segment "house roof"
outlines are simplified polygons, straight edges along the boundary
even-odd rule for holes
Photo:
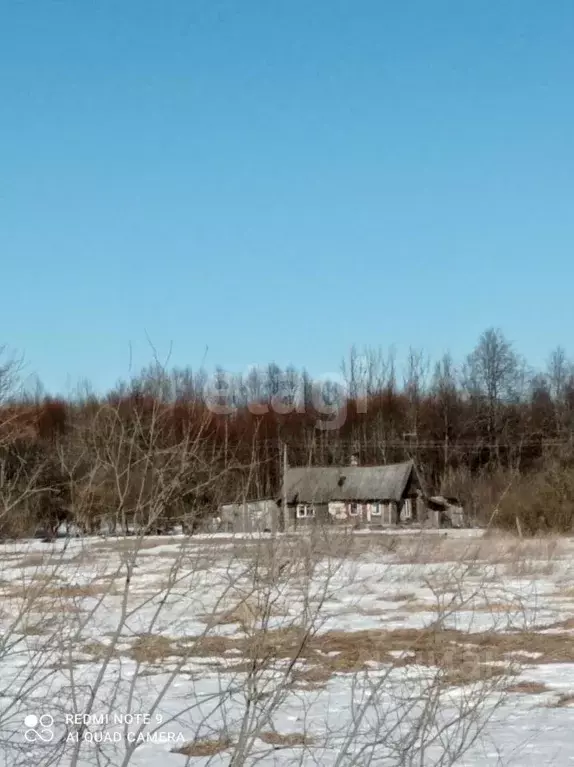
[[[346,500],[366,501],[370,500],[397,501],[402,498],[414,468],[413,461],[373,467],[313,467],[291,468],[287,470],[285,479],[287,502],[325,503],[329,501]]]

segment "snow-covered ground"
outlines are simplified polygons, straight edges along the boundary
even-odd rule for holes
[[[58,540],[51,544],[27,541],[0,545],[0,757],[5,765],[167,765],[415,765],[571,765],[574,755],[574,539],[523,541],[497,535],[484,538],[474,530],[448,534],[368,535],[278,539],[222,536]]]

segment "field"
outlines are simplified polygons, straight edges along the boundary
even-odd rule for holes
[[[474,531],[409,534],[352,534],[318,532],[308,537],[248,538],[220,536],[96,538],[5,543],[0,548],[0,752],[5,765],[90,765],[183,767],[187,765],[463,765],[572,765],[574,749],[574,539],[553,537],[530,539]]]

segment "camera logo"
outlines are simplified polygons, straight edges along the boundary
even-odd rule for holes
[[[27,742],[38,742],[49,743],[53,740],[54,736],[53,726],[54,720],[52,716],[48,714],[37,716],[32,714],[25,717],[24,722],[26,729],[24,737]]]

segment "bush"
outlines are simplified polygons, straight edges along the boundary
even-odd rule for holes
[[[553,462],[537,472],[527,476],[517,478],[501,502],[495,522],[498,526],[516,531],[518,518],[522,533],[534,535],[543,532],[571,532],[574,528],[574,471],[572,467]]]

